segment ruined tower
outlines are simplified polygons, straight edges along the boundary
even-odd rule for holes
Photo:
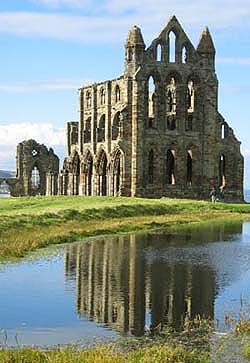
[[[215,48],[208,27],[203,30],[197,49],[193,46],[174,15],[156,39],[146,48],[141,31],[137,26],[133,26],[129,32],[125,45],[125,65],[124,74],[119,78],[87,86],[79,89],[79,121],[68,123],[68,154],[59,178],[59,193],[71,195],[114,195],[156,197],[167,196],[172,197],[207,198],[211,187],[225,186],[225,195],[228,200],[243,201],[243,158],[240,152],[240,143],[234,135],[233,131],[218,111],[218,82],[215,70]]]

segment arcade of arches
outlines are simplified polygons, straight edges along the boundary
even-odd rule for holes
[[[65,189],[61,189],[61,194],[70,195],[84,195],[89,196],[93,195],[102,196],[116,196],[121,195],[121,189],[123,177],[123,170],[124,158],[121,150],[116,149],[113,155],[108,155],[103,149],[96,158],[89,152],[81,159],[76,151],[73,156],[72,160],[68,160],[64,163],[63,172],[63,185],[67,185]]]

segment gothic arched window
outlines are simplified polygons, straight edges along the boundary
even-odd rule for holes
[[[226,162],[225,155],[223,154],[221,154],[219,160],[219,185],[224,187],[226,183]]]
[[[186,46],[185,45],[182,47],[181,58],[182,64],[186,64],[188,59],[187,57],[188,55]]]
[[[31,184],[32,188],[36,189],[37,188],[40,186],[40,173],[38,168],[36,167],[38,166],[34,166],[32,170],[31,177]]]
[[[166,178],[167,184],[172,184],[172,185],[176,183],[175,176],[175,158],[174,151],[169,149],[167,152],[166,159]]]
[[[118,138],[120,129],[120,119],[121,115],[120,112],[117,112],[114,117],[112,127],[112,140],[116,140]]]
[[[102,115],[99,121],[99,126],[97,132],[97,142],[104,142],[105,140],[105,115]]]
[[[158,61],[162,61],[162,48],[161,44],[157,43],[159,44],[156,46],[156,60]]]
[[[187,89],[187,111],[190,112],[194,112],[194,84],[193,80],[189,80],[188,82]]]
[[[156,102],[155,95],[155,81],[153,77],[154,76],[150,76],[148,80],[148,110],[149,126],[151,125],[152,128],[153,120],[152,120],[155,116],[155,100]]]
[[[84,141],[85,143],[89,143],[91,140],[91,117],[90,117],[86,120],[85,124],[84,135]]]
[[[169,53],[169,62],[171,63],[175,63],[176,61],[176,36],[174,32],[172,31],[171,30],[168,36]]]
[[[116,103],[120,101],[120,88],[117,84],[115,90],[115,101]]]
[[[174,77],[171,77],[168,85],[167,86],[167,112],[170,113],[176,113],[176,82]]]

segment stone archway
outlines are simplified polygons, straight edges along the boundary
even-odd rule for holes
[[[176,178],[175,173],[176,175],[175,166],[175,151],[170,149],[167,150],[166,159],[166,180],[167,184],[172,184],[172,185],[176,183]]]
[[[89,196],[93,195],[93,157],[91,153],[89,152],[88,152],[85,158],[83,165],[84,183],[84,195]]]
[[[97,163],[98,167],[97,168],[97,176],[98,186],[97,195],[104,196],[106,196],[108,193],[108,177],[107,179],[108,170],[107,165],[108,167],[108,162],[106,152],[103,150],[100,154]]]
[[[112,195],[116,196],[121,194],[121,179],[122,175],[121,174],[122,168],[121,161],[122,155],[120,150],[118,150],[115,155],[113,163],[113,191]]]
[[[76,152],[73,157],[72,164],[72,169],[73,183],[72,188],[73,186],[73,195],[79,195],[79,191],[80,175],[80,161],[79,154]]]

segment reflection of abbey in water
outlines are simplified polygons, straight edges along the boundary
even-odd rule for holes
[[[211,227],[200,230],[191,230],[184,234],[173,235],[159,234],[119,236],[76,244],[67,247],[66,262],[66,275],[68,279],[76,279],[77,311],[79,315],[85,316],[96,322],[105,324],[113,329],[122,333],[131,333],[135,335],[143,335],[146,325],[170,324],[179,329],[185,316],[192,318],[198,315],[214,318],[214,304],[217,288],[217,282],[216,270],[211,267],[192,263],[191,261],[167,261],[161,256],[169,256],[171,248],[187,246],[187,241],[200,244],[203,240],[207,242],[225,240],[226,233],[240,233],[239,227],[229,226],[225,231],[222,225],[220,228]]]

